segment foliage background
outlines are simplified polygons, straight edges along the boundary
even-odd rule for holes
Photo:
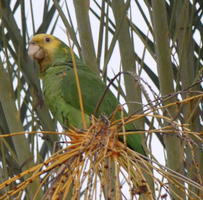
[[[172,0],[164,1],[147,0],[143,1],[133,0],[89,0],[60,1],[54,0],[35,1],[11,0],[0,0],[0,129],[1,134],[11,133],[21,131],[56,131],[58,127],[56,122],[52,117],[44,103],[37,68],[27,55],[27,45],[32,35],[39,33],[53,33],[64,40],[68,44],[68,37],[71,38],[73,49],[90,68],[100,74],[107,84],[112,77],[120,71],[133,72],[133,76],[122,75],[111,88],[114,92],[121,99],[121,103],[127,102],[129,114],[140,114],[148,109],[153,113],[167,116],[174,121],[183,124],[188,124],[188,128],[192,131],[202,133],[202,98],[190,101],[186,104],[176,105],[167,109],[163,109],[155,112],[154,109],[159,105],[173,102],[197,95],[202,94],[202,81],[203,50],[202,46],[203,30],[203,2],[199,0],[192,1],[186,0],[176,1]],[[179,135],[159,134],[146,134],[145,139],[149,149],[159,161],[166,165],[171,169],[193,180],[201,185],[203,174],[202,140],[189,136],[190,144],[196,146],[192,148],[183,139],[184,133],[180,131]],[[29,134],[7,138],[0,140],[0,176],[1,182],[17,174],[35,164],[44,161],[54,150],[55,142],[61,140],[63,136],[49,135],[42,136]],[[146,117],[135,122],[138,128],[147,130],[162,127],[167,125],[166,121],[157,119],[153,117]],[[179,196],[170,193],[171,197],[167,196],[166,198],[177,199],[187,199],[188,193],[170,185],[169,189]],[[201,198],[202,191],[191,186],[190,190]],[[29,190],[31,197],[37,184],[35,184]],[[189,192],[190,199],[195,198]],[[153,147],[155,143],[160,148]]]

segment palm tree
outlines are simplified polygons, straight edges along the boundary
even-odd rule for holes
[[[174,199],[203,199],[203,190],[202,121],[202,77],[203,67],[202,34],[203,4],[201,0],[158,1],[152,0],[139,1],[135,0],[77,0],[71,1],[43,0],[37,8],[37,1],[0,0],[0,134],[0,199],[15,197],[21,199],[73,199],[77,198],[92,199],[102,198],[107,199]],[[75,130],[63,132],[60,126],[50,113],[43,98],[36,64],[28,57],[26,49],[31,36],[35,34],[44,32],[59,35],[64,35],[63,39],[91,69],[100,75],[102,79],[112,90],[127,110],[130,117],[127,122],[133,122],[143,135],[143,140],[148,156],[147,160],[118,142],[109,150],[110,143],[102,139],[106,146],[102,151],[96,148],[102,141],[90,142],[83,147],[79,146],[84,142],[84,137]],[[100,127],[106,130],[108,126],[99,119],[93,117],[92,126],[83,131],[83,135],[95,137],[92,133]],[[121,118],[120,122],[108,118],[110,124],[116,126],[123,121],[121,110]],[[109,129],[111,137],[115,137],[115,129]],[[72,137],[71,146],[68,138],[67,133]]]

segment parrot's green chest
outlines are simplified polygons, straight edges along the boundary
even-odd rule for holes
[[[81,116],[81,112],[77,109],[69,104],[64,98],[64,90],[62,90],[62,86],[64,82],[64,79],[66,75],[66,68],[64,67],[58,67],[54,69],[50,68],[46,73],[43,79],[43,90],[45,98],[45,101],[47,105],[51,111],[53,115],[62,125],[66,127],[71,126],[82,128]],[[89,120],[89,116],[86,116],[86,119]]]

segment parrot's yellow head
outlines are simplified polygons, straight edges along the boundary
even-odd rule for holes
[[[63,60],[67,57],[69,48],[60,40],[54,36],[53,35],[45,34],[38,34],[34,36],[33,36],[29,43],[28,54],[31,58],[37,61],[40,67],[40,73],[44,73],[48,67],[52,66],[58,62]]]

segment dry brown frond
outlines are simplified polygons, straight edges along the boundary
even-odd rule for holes
[[[187,125],[179,124],[164,116],[147,113],[142,115],[134,115],[129,118],[124,118],[120,120],[112,121],[103,118],[99,119],[92,117],[91,121],[91,125],[88,129],[84,130],[71,129],[62,133],[41,131],[42,134],[62,134],[72,140],[63,144],[63,148],[54,153],[44,162],[36,165],[29,169],[7,180],[0,184],[0,199],[6,199],[15,198],[20,199],[23,194],[25,195],[25,191],[28,185],[40,177],[41,182],[35,195],[36,200],[41,187],[45,191],[43,199],[66,199],[70,194],[72,199],[97,199],[101,198],[118,199],[137,199],[139,195],[144,195],[148,199],[154,199],[154,194],[145,178],[147,175],[152,177],[156,190],[155,195],[161,198],[169,196],[169,181],[174,184],[187,194],[192,193],[197,200],[202,198],[197,196],[194,192],[188,190],[190,185],[203,192],[201,183],[196,182],[162,165],[154,159],[152,155],[148,158],[130,149],[123,143],[118,140],[119,135],[148,133],[149,134],[160,132],[163,134],[174,134],[182,138],[185,143],[190,147],[192,152],[199,147],[196,141],[203,142],[203,141],[200,133],[190,131]],[[150,116],[171,122],[168,126],[157,129],[146,131],[121,132],[122,121],[126,124],[130,123],[142,117]],[[195,143],[189,136],[195,137]],[[14,133],[13,136],[25,133]],[[0,137],[7,137],[10,135],[1,135]],[[27,134],[33,134],[37,132],[31,132]],[[111,185],[108,190],[107,185]],[[183,103],[188,102],[184,99]],[[174,195],[178,197],[175,192]]]

